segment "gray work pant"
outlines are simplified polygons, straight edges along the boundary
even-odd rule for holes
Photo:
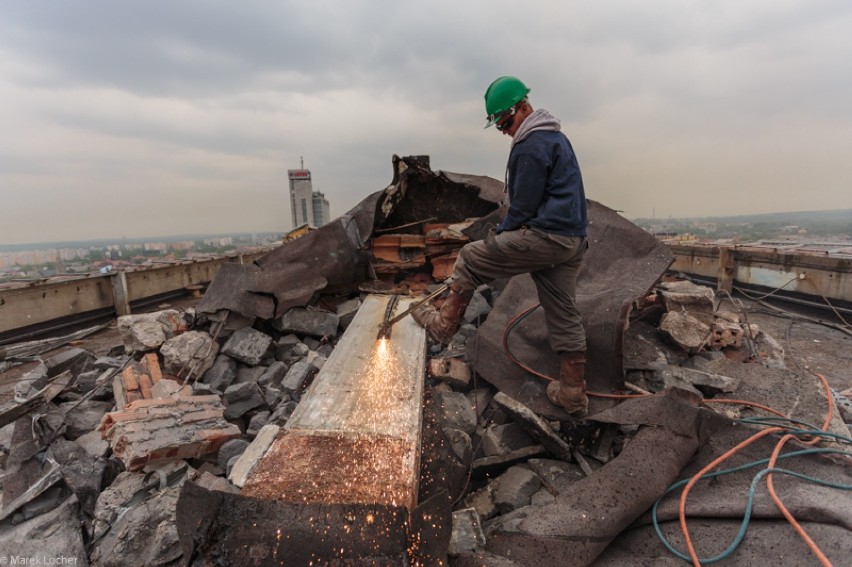
[[[460,290],[470,290],[498,278],[530,273],[536,285],[539,299],[544,311],[552,349],[559,354],[570,352],[581,352],[586,350],[586,339],[581,317],[575,302],[577,274],[589,244],[585,237],[571,237],[547,233],[536,229],[523,228],[498,234],[490,233],[485,240],[468,243],[460,251],[451,279]]]

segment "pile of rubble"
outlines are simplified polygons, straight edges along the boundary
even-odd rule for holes
[[[23,557],[29,554],[77,557],[77,565],[84,564],[113,565],[125,564],[131,553],[139,558],[138,564],[170,564],[181,557],[175,522],[175,507],[180,486],[187,478],[225,490],[239,490],[227,481],[244,452],[263,428],[284,425],[313,377],[333,349],[336,338],[352,318],[360,302],[357,298],[340,302],[336,312],[297,307],[260,329],[196,317],[193,312],[166,311],[120,317],[117,324],[123,343],[99,359],[81,348],[72,348],[38,366],[18,382],[18,398],[28,400],[41,394],[43,384],[61,381],[62,386],[41,408],[3,427],[0,433],[4,472],[1,541]]]

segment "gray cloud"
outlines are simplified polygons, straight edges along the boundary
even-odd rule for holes
[[[389,182],[391,154],[430,154],[434,168],[502,176],[509,140],[483,127],[482,93],[493,77],[517,74],[532,87],[531,101],[559,116],[580,157],[589,196],[633,216],[692,216],[852,207],[849,191],[852,121],[849,112],[852,8],[842,1],[723,2],[628,2],[491,1],[407,3],[383,1],[117,3],[109,1],[42,3],[11,0],[0,14],[0,183],[0,242],[290,228],[286,174],[304,156],[317,188],[326,193],[338,215]]]

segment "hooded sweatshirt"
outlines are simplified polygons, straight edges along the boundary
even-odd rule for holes
[[[497,232],[516,230],[524,226],[566,236],[585,236],[588,223],[586,201],[582,178],[577,160],[570,142],[562,132],[559,120],[543,109],[538,109],[528,116],[521,125],[513,138],[507,167],[506,188],[509,198],[509,208]]]

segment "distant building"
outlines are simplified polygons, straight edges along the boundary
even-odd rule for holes
[[[313,191],[310,170],[300,169],[288,170],[289,186],[291,204],[292,222],[294,228],[306,224],[318,227],[325,225],[330,221],[330,209],[329,204],[322,193],[318,191]]]

